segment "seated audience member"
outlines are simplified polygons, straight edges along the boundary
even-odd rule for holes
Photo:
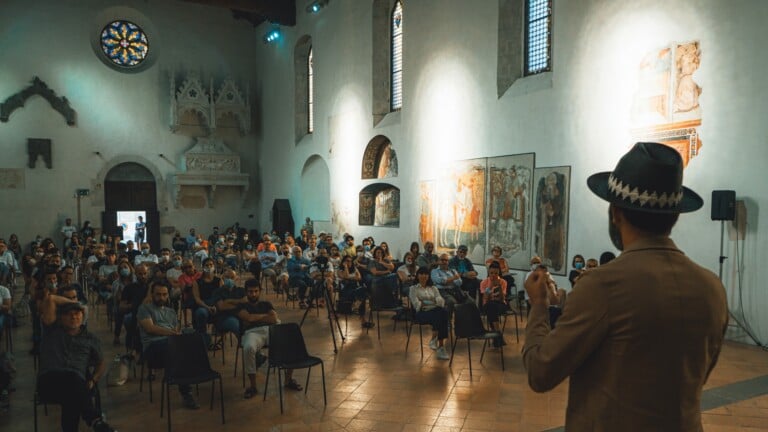
[[[136,281],[133,268],[127,260],[125,260],[118,265],[118,278],[112,283],[112,299],[113,301],[108,304],[108,308],[112,309],[111,313],[114,319],[114,336],[113,345],[121,345],[120,336],[123,324],[124,313],[119,306],[120,300],[122,296],[123,289]]]
[[[415,263],[415,257],[411,251],[404,253],[403,262],[405,263],[399,267],[397,271],[401,286],[403,295],[408,296],[408,289],[417,282],[417,271],[419,267]]]
[[[0,239],[0,284],[7,285],[10,283],[12,274],[18,270],[17,262],[13,252],[9,250],[5,241]]]
[[[456,250],[456,255],[449,262],[449,267],[457,271],[461,275],[462,283],[462,289],[468,292],[470,298],[474,300],[477,299],[477,295],[480,284],[480,280],[478,278],[478,274],[474,269],[472,262],[467,257],[468,248],[464,245],[460,245]]]
[[[159,259],[156,255],[151,253],[150,247],[149,243],[141,243],[141,250],[140,254],[135,257],[133,263],[135,265],[144,263],[146,265],[151,268],[159,263]]]
[[[342,254],[349,256],[354,259],[357,253],[354,241],[354,237],[351,235],[346,235],[343,247],[339,245],[340,249],[342,249]]]
[[[191,259],[187,259],[182,262],[182,273],[178,278],[178,284],[181,290],[181,304],[184,309],[190,309],[194,311],[196,304],[193,293],[193,287],[203,275],[203,273],[197,271]],[[185,312],[185,322],[186,320],[186,310]]]
[[[22,247],[20,243],[16,234],[11,234],[9,237],[8,243],[7,245],[9,250],[13,253],[17,263],[21,258],[23,254],[22,251]]]
[[[250,384],[243,395],[246,400],[257,394],[256,385],[256,373],[259,367],[266,361],[266,357],[261,354],[260,350],[269,343],[269,325],[281,323],[273,306],[270,302],[260,300],[261,289],[257,279],[248,279],[245,284],[247,302],[241,304],[237,314],[244,331],[242,342],[244,353],[244,361],[245,371],[248,376]],[[302,386],[292,378],[293,370],[287,369],[285,373],[285,388],[302,391]]]
[[[296,239],[295,238],[296,244],[296,245],[302,248],[302,250],[307,248],[308,244],[309,237],[309,233],[304,229],[303,228],[300,232],[300,237]]]
[[[276,275],[277,284],[276,286],[277,292],[283,292],[283,290],[287,290],[289,277],[287,268],[288,262],[292,256],[292,248],[286,244],[280,246],[281,252],[278,256],[273,269]]]
[[[106,261],[99,267],[98,272],[94,278],[96,283],[97,290],[102,301],[108,304],[108,300],[112,297],[112,284],[118,276],[118,268],[116,260],[116,251],[111,249],[106,252]],[[111,314],[111,311],[107,311]]]
[[[214,325],[218,333],[224,333],[228,332],[240,335],[240,323],[237,317],[238,308],[247,301],[244,289],[237,287],[237,275],[233,269],[226,269],[222,275],[222,286],[213,292],[212,301],[216,309],[216,314],[213,319]]]
[[[453,313],[455,304],[468,301],[468,297],[461,288],[462,284],[461,275],[455,269],[451,269],[448,265],[449,257],[448,253],[442,253],[438,259],[439,266],[431,271],[431,279],[441,296],[445,301],[446,308],[449,314],[449,323]]]
[[[271,237],[267,234],[265,234],[259,247],[261,248],[258,252],[259,260],[261,264],[261,269],[262,275],[268,278],[272,284],[272,285],[276,290],[277,284],[277,273],[275,267],[278,257],[277,250],[272,243]]]
[[[186,250],[190,252],[194,252],[196,247],[194,246],[199,245],[197,239],[196,233],[194,228],[189,229],[189,233],[185,238],[186,246]]]
[[[141,253],[140,251],[135,248],[135,244],[132,240],[128,240],[126,243],[126,248],[125,253],[129,258],[129,260],[133,263],[136,257],[140,255]]]
[[[368,266],[371,260],[369,254],[365,252],[364,247],[360,245],[356,247],[356,256],[353,261],[355,266],[359,272],[361,276],[364,286],[370,288],[370,284],[372,277],[371,273],[368,269]]]
[[[380,245],[373,250],[373,259],[368,262],[368,270],[372,276],[371,283],[379,283],[392,278],[396,279],[396,275],[393,274],[394,269],[394,265],[390,260],[386,258],[384,250]]]
[[[309,244],[307,248],[303,249],[303,257],[309,260],[310,262],[314,260],[318,253],[317,237],[313,235],[309,240]]]
[[[445,340],[448,336],[448,329],[449,317],[448,312],[445,307],[445,300],[438,289],[430,283],[430,271],[426,268],[419,268],[417,272],[417,284],[413,285],[410,290],[409,297],[411,304],[416,312],[415,320],[420,323],[427,323],[432,325],[432,337],[429,343],[430,348],[436,351],[436,357],[441,360],[447,360],[451,357],[447,354],[444,345]]]
[[[306,307],[306,303],[305,299],[308,286],[312,285],[312,281],[309,275],[309,270],[311,266],[311,261],[302,254],[300,247],[294,246],[292,256],[288,259],[287,266],[287,271],[289,276],[288,285],[290,287],[296,287],[301,309]]]
[[[492,255],[485,262],[486,267],[490,267],[491,263],[497,263],[500,269],[500,277],[507,282],[508,292],[508,296],[513,294],[512,290],[516,284],[513,275],[505,258],[502,256],[503,250],[500,246],[496,245],[491,248]]]
[[[412,255],[415,261],[419,256],[420,254],[420,247],[419,243],[414,241],[410,244],[409,251]]]
[[[616,258],[615,254],[609,251],[608,251],[601,253],[599,260],[599,265],[601,266],[608,263],[614,259]]]
[[[150,273],[154,275],[158,278],[166,277],[167,271],[173,268],[173,264],[171,260],[171,251],[167,248],[162,248],[160,251],[160,255],[158,258],[158,263],[155,267]]]
[[[265,232],[262,237],[262,241],[257,247],[257,252],[260,253],[263,251],[271,251],[277,254],[277,248],[273,243],[272,238],[269,233]]]
[[[48,402],[61,404],[61,429],[65,432],[78,432],[81,417],[96,432],[111,432],[116,430],[105,422],[96,408],[93,400],[94,388],[106,369],[104,359],[99,340],[83,326],[84,307],[76,301],[62,307],[59,324],[51,327],[40,344],[39,373],[37,380],[37,390],[41,399]]]
[[[340,285],[339,296],[340,300],[352,303],[357,300],[359,300],[358,314],[363,328],[371,328],[374,324],[371,322],[367,322],[365,317],[366,307],[367,291],[361,283],[361,276],[354,264],[352,257],[345,255],[342,259],[337,274],[337,279]]]
[[[338,246],[334,244],[330,247],[329,252],[329,259],[332,266],[334,270],[338,270],[340,265],[342,256],[341,255]]]
[[[11,318],[10,316],[12,308],[12,298],[11,291],[7,287],[0,285],[0,338],[4,334],[3,331],[6,325],[11,325]]]
[[[255,250],[253,245],[250,241],[244,242],[244,247],[242,253],[243,264],[245,268],[252,276],[258,280],[260,280],[261,274],[261,264],[258,259],[258,255]]]
[[[235,241],[231,239],[228,239],[225,244],[222,254],[224,259],[224,262],[229,268],[236,269],[239,267],[240,257],[240,251],[235,245]]]
[[[135,275],[135,281],[125,286],[121,295],[118,307],[120,312],[123,316],[123,321],[126,331],[125,345],[128,350],[133,350],[140,351],[138,324],[136,318],[139,307],[148,297],[150,281],[149,276],[149,271],[146,265],[140,264],[134,269]]]
[[[597,259],[593,258],[589,258],[586,262],[585,270],[586,269],[587,270],[597,268],[599,264]]]
[[[70,296],[66,297],[59,295],[59,291],[57,275],[56,271],[51,268],[46,270],[39,292],[37,305],[36,309],[39,315],[39,321],[42,326],[42,333],[43,335],[55,324],[59,314],[61,306],[72,303],[78,303],[76,292],[71,289]]]
[[[494,262],[488,268],[488,277],[480,283],[480,290],[482,297],[482,307],[486,314],[488,323],[491,329],[496,331],[500,329],[500,315],[510,309],[506,303],[507,289],[507,282],[499,276],[501,271],[498,264]],[[493,346],[498,347],[503,343],[503,339],[496,339]]]
[[[426,268],[430,270],[437,268],[439,264],[439,259],[438,255],[434,254],[434,244],[428,241],[424,243],[424,253],[419,255],[416,259],[416,263],[419,268]]]
[[[172,240],[172,247],[175,252],[180,254],[183,256],[187,250],[187,244],[185,239],[181,236],[180,232],[177,231],[174,236]]]
[[[203,261],[202,266],[203,275],[192,286],[192,291],[194,303],[193,322],[193,328],[198,332],[204,335],[207,344],[209,341],[206,329],[209,319],[216,313],[216,309],[212,300],[214,291],[220,288],[223,284],[222,279],[215,275],[215,264],[213,258],[208,258]]]
[[[385,259],[391,262],[395,261],[389,249],[388,243],[386,242],[381,242],[379,246],[382,249],[384,258]]]
[[[572,265],[573,269],[569,273],[568,278],[571,284],[571,287],[573,287],[577,278],[582,274],[585,268],[585,261],[583,256],[579,254],[575,254],[572,259]]]
[[[87,298],[84,291],[82,287],[78,282],[74,281],[74,269],[71,265],[67,265],[59,272],[58,276],[59,286],[64,287],[72,286],[77,293],[77,297],[79,301],[83,304],[87,304]]]
[[[137,319],[139,324],[144,360],[149,367],[156,368],[165,367],[168,349],[168,336],[181,334],[178,319],[175,310],[169,307],[169,292],[171,287],[167,280],[158,280],[151,283],[151,302],[141,304],[137,312]],[[179,385],[179,391],[183,399],[184,406],[189,409],[196,409],[200,407],[192,394],[190,385]]]

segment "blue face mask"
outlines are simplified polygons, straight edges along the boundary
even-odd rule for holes
[[[582,262],[577,262],[574,267],[578,270],[580,270],[584,268],[584,263]]]
[[[235,285],[235,281],[232,279],[227,279],[229,278],[223,280],[223,282],[224,286],[228,288],[233,288]]]
[[[131,274],[131,270],[127,268],[124,268],[120,269],[120,275],[123,276],[128,276]]]

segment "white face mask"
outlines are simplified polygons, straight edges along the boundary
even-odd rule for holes
[[[531,264],[531,271],[535,271],[540,265],[539,263],[534,263],[536,264]]]

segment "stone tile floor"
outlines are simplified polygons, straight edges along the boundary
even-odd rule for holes
[[[217,399],[213,412],[207,409],[210,391],[208,385],[201,386],[199,398],[202,408],[196,411],[184,410],[177,392],[172,391],[173,426],[176,431],[425,431],[533,431],[560,430],[563,424],[567,399],[567,381],[549,393],[537,394],[528,388],[520,354],[523,338],[521,327],[521,344],[515,342],[514,334],[508,330],[504,355],[506,370],[502,371],[498,351],[488,351],[480,364],[481,342],[473,342],[473,377],[469,373],[465,341],[457,346],[453,366],[435,358],[434,352],[425,346],[424,357],[420,356],[418,332],[415,328],[408,351],[405,353],[406,335],[401,322],[393,332],[391,314],[382,314],[381,341],[377,339],[375,328],[367,334],[354,316],[349,319],[345,340],[334,355],[327,317],[321,308],[319,318],[313,309],[303,327],[309,351],[325,360],[328,397],[328,406],[323,406],[320,368],[313,369],[307,394],[289,391],[285,395],[285,412],[281,416],[275,380],[271,378],[266,401],[262,401],[264,370],[259,373],[259,396],[244,401],[241,376],[233,377],[235,347],[226,346],[226,365],[221,365],[221,351],[211,358],[212,365],[223,373],[227,423],[221,425]],[[768,374],[768,353],[758,348],[727,342],[706,387],[709,393],[752,378],[751,385],[735,385],[725,400],[712,392],[712,408],[703,414],[706,431],[768,431],[768,389],[759,378]],[[103,406],[108,421],[121,431],[166,431],[166,421],[159,417],[159,384],[155,382],[155,402],[150,404],[147,389],[139,393],[137,379],[118,387],[101,386]],[[16,360],[19,374],[9,410],[0,414],[0,429],[4,432],[32,431],[32,389],[34,381],[32,359],[27,353],[30,348],[30,326],[27,318],[14,332]],[[103,339],[106,359],[111,359],[117,351],[110,343],[112,339],[103,314],[92,316],[90,328]],[[267,294],[266,299],[274,301],[283,322],[300,321],[303,312]],[[58,408],[51,406],[47,417],[40,412],[40,431],[58,430]],[[306,371],[297,371],[296,377],[303,384]]]

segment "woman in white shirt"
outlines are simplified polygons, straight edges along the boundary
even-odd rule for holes
[[[445,307],[445,301],[437,289],[431,284],[429,268],[419,268],[417,271],[417,279],[418,283],[412,286],[410,290],[409,296],[411,304],[416,312],[415,321],[419,323],[428,323],[432,325],[433,330],[431,339],[429,345],[431,349],[436,350],[436,357],[441,360],[448,360],[450,357],[445,350],[444,343],[448,335],[448,313]]]

